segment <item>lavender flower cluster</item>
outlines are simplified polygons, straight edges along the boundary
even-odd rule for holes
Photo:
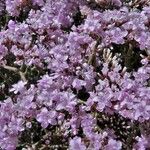
[[[150,53],[150,3],[146,0],[132,0],[128,1],[118,0],[6,0],[0,2],[0,148],[3,150],[21,150],[41,149],[55,150],[59,149],[66,150],[145,150],[150,149]]]

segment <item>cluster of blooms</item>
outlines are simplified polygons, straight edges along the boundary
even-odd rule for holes
[[[6,87],[8,91],[4,100],[0,102],[0,147],[4,150],[15,150],[16,148],[31,149],[37,149],[37,146],[44,147],[48,149],[52,149],[51,145],[55,145],[52,139],[52,129],[63,137],[66,141],[62,147],[63,149],[80,150],[92,149],[97,150],[101,149],[106,150],[120,150],[129,147],[134,150],[143,150],[149,147],[148,143],[150,138],[146,133],[139,129],[141,134],[129,135],[131,142],[124,140],[116,135],[118,127],[111,128],[107,127],[103,129],[102,125],[98,125],[98,117],[101,113],[107,116],[112,116],[116,114],[121,117],[130,121],[124,128],[129,129],[131,124],[137,123],[141,124],[146,122],[149,123],[150,117],[150,56],[150,7],[144,3],[142,10],[137,8],[131,7],[120,0],[97,0],[93,1],[79,0],[6,0],[5,4],[7,12],[10,18],[0,32],[0,69],[8,70],[14,72],[20,76],[20,80]],[[25,131],[33,129],[36,122],[40,125],[40,130],[51,136],[41,135],[41,139],[37,141],[32,139],[29,143],[21,142]],[[138,53],[140,58],[138,63],[141,64],[135,70],[134,66],[129,73],[125,62],[136,53]],[[29,68],[43,73],[33,82],[29,77]],[[20,19],[21,14],[26,14],[24,19]],[[123,56],[123,51],[127,52],[126,56]],[[10,56],[14,58],[10,64]],[[109,121],[114,125],[118,123]],[[117,49],[115,45],[122,48]],[[122,126],[126,124],[123,121]],[[105,126],[105,121],[102,122]]]

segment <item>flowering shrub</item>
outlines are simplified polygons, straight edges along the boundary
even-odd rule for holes
[[[150,132],[150,3],[146,0],[89,0],[0,0],[0,148],[3,150],[19,150],[44,149],[55,150],[59,149],[82,150],[149,150]]]

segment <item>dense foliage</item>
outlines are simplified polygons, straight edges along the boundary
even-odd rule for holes
[[[64,150],[68,149],[73,150],[148,150],[150,147],[150,56],[150,4],[149,0],[66,0],[1,0],[0,3],[0,146],[2,150],[57,150]]]

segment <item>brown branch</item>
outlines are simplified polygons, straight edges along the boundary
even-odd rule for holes
[[[18,69],[14,67],[5,65],[2,66],[2,67],[7,70],[12,71],[18,73],[23,81],[26,82],[27,81],[23,72],[22,72]]]
[[[48,138],[49,134],[49,132],[43,136],[40,141],[39,141],[35,143],[31,145],[33,146],[31,146],[33,150],[35,150],[40,143]]]
[[[97,48],[99,44],[100,40],[100,38],[98,38],[93,48],[91,56],[89,57],[88,64],[91,65],[95,65],[96,61],[96,54]]]

